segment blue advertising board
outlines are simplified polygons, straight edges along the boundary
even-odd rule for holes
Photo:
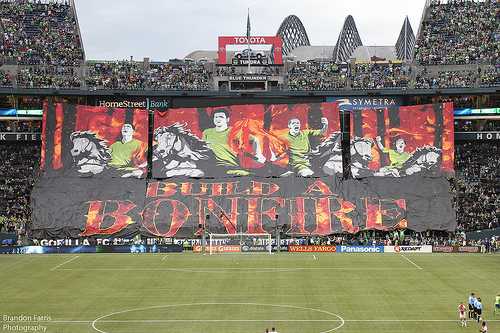
[[[402,96],[369,96],[365,97],[327,97],[326,102],[339,102],[339,111],[349,111],[358,110],[373,109],[384,108],[397,107],[402,106]]]

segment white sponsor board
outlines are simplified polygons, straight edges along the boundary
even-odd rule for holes
[[[432,253],[432,246],[430,245],[420,245],[418,246],[384,246],[384,252],[387,253]]]

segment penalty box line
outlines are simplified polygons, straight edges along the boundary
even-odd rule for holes
[[[420,270],[423,269],[417,265],[412,261],[405,256],[403,255],[401,255],[402,257],[412,264],[417,268]]]
[[[76,257],[70,259],[61,264],[56,266],[51,269],[51,271],[52,271],[66,264],[79,257],[80,256],[76,256]]]

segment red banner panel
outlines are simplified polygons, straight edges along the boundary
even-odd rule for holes
[[[453,106],[451,102],[441,104],[411,106],[366,110],[352,110],[350,143],[351,159],[351,174],[355,178],[375,176],[402,177],[418,173],[426,176],[437,177],[441,176],[454,177],[454,137]]]
[[[48,175],[64,175],[68,177],[131,177],[140,178],[146,175],[148,143],[148,110],[95,107],[83,105],[73,105],[44,103],[43,149],[41,169]]]
[[[212,108],[198,108],[171,109],[165,112],[156,112],[154,122],[153,155],[153,178],[168,178],[176,176],[186,176],[196,178],[213,178],[256,175],[263,177],[319,176],[342,175],[341,136],[338,103],[317,103],[316,104],[278,105],[240,105]]]

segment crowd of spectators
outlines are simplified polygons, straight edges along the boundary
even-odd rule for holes
[[[30,133],[41,132],[41,121],[22,121],[22,122],[15,120],[17,121],[8,121],[0,120],[0,132],[21,132],[26,133],[26,132]]]
[[[472,70],[443,71],[439,71],[436,73],[430,72],[424,68],[421,72],[417,73],[415,78],[414,85],[415,89],[457,88],[471,88],[475,86],[477,78],[477,72]]]
[[[73,10],[67,1],[58,0],[45,3],[31,0],[0,1],[0,17],[3,33],[0,43],[0,59],[4,64],[11,60],[18,64],[32,66],[11,74],[0,71],[0,87],[55,89],[99,89],[122,90],[207,91],[213,87],[212,75],[219,76],[235,74],[235,67],[216,67],[213,73],[208,72],[203,62],[181,61],[154,63],[149,66],[132,61],[109,61],[86,64],[87,70],[79,77],[73,67],[83,65],[84,55]],[[287,73],[281,73],[285,82],[278,88],[293,91],[304,91],[354,89],[372,90],[393,89],[471,88],[479,84],[483,86],[500,86],[500,29],[499,25],[500,5],[499,1],[433,1],[428,8],[422,24],[420,37],[415,46],[415,59],[418,65],[467,65],[483,59],[489,66],[483,72],[472,69],[429,72],[425,69],[412,75],[412,67],[393,64],[389,61],[382,64],[378,61],[359,63],[348,69],[325,59],[298,62]],[[279,75],[278,69],[266,67],[262,74]]]
[[[85,58],[79,37],[77,24],[71,6],[67,3],[57,1],[46,3],[31,1],[22,0],[18,1],[0,1],[0,18],[3,29],[3,35],[0,39],[0,57],[9,60],[14,60],[21,64],[36,64],[76,66]]]
[[[397,66],[389,62],[382,64],[375,62],[370,62],[358,63],[351,73],[345,71],[341,71],[339,66],[331,62],[324,62],[306,62],[296,64],[289,72],[285,74],[285,83],[288,91],[325,90],[338,90],[346,88],[355,89],[405,89],[410,86],[411,80],[411,67]]]
[[[457,218],[459,230],[468,231],[496,228],[500,227],[498,219],[500,215],[500,147],[496,145],[488,143],[472,143],[458,144],[457,142],[455,155],[456,171],[456,179],[457,183],[455,191]]]
[[[10,88],[13,86],[10,74],[2,70],[0,70],[0,87],[6,88]]]
[[[455,125],[455,131],[461,132],[465,132],[476,131],[478,130],[475,122],[474,122],[467,120],[459,120]]]
[[[488,66],[489,67],[485,70],[484,70],[480,78],[481,78],[481,86],[484,87],[500,86],[500,67],[496,66],[492,67]]]
[[[151,69],[147,73],[148,81],[152,90],[181,91],[208,91],[211,87],[209,74],[202,63],[190,62],[183,62],[175,63],[169,62],[151,66]]]
[[[291,70],[284,76],[287,88],[287,90],[292,91],[326,90],[338,90],[347,86],[348,86],[348,79],[346,73],[341,73],[339,66],[331,62],[304,62],[295,64]]]
[[[391,231],[362,231],[357,234],[349,234],[314,237],[291,238],[283,241],[290,245],[345,245],[386,246],[421,246],[425,245],[436,246],[485,246],[484,252],[491,250],[498,250],[500,247],[500,239],[496,236],[491,238],[481,239],[467,238],[466,233],[462,231],[458,231],[452,234],[447,234],[430,231],[422,232],[415,232],[403,229],[398,229]]]
[[[112,61],[100,62],[88,67],[86,82],[87,89],[94,90],[108,89],[113,90],[121,90],[125,89],[130,90],[144,90],[146,86],[146,80],[143,69],[139,65],[138,63],[132,60],[123,60],[121,61]]]
[[[444,4],[434,0],[430,6],[422,24],[420,37],[417,41],[415,48],[415,59],[420,65],[467,64],[474,63],[479,59],[486,59],[489,63],[498,64],[500,53],[498,40],[500,33],[498,16],[500,11],[500,3],[496,1],[448,1]]]
[[[26,230],[26,225],[30,218],[29,198],[34,182],[34,177],[39,166],[41,148],[40,144],[18,142],[0,143],[0,228],[1,232],[15,233],[19,235],[25,234]]]
[[[484,121],[474,120],[476,121],[466,120],[463,119],[455,122],[455,132],[465,132],[478,131],[487,132],[496,131],[500,131],[500,120],[492,120]]]
[[[368,63],[364,63],[356,65],[356,70],[353,74],[351,80],[351,89],[403,89],[409,87],[411,80],[411,67],[407,68],[402,66],[393,66],[392,64],[386,65],[381,65],[375,62]]]
[[[210,87],[209,75],[204,67],[202,63],[190,62],[166,62],[151,64],[149,69],[145,70],[141,67],[140,63],[132,60],[128,61],[122,61],[102,62],[96,63],[88,67],[86,82],[87,89],[93,90],[100,89],[108,89],[145,90],[145,89],[170,91],[174,90],[183,91],[207,91]]]
[[[27,89],[45,89],[49,88],[58,89],[64,89],[68,90],[73,89],[81,89],[81,81],[79,77],[75,75],[72,67],[66,68],[62,68],[62,70],[57,70],[57,67],[51,66],[46,67],[44,66],[32,66],[34,67],[24,68],[19,71],[17,77],[17,87]]]

